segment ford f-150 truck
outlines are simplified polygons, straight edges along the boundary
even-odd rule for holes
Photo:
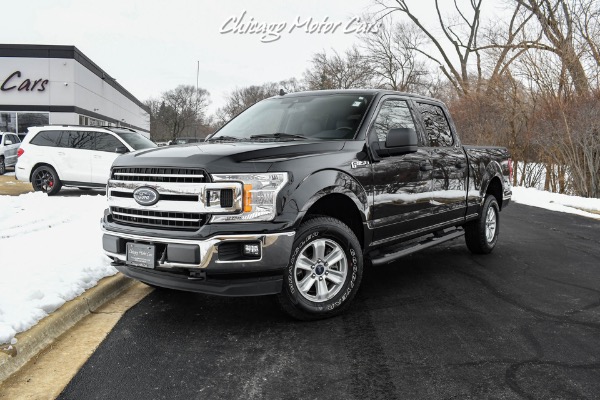
[[[319,319],[339,314],[348,307],[360,285],[364,270],[394,261],[405,255],[464,235],[468,249],[474,253],[490,253],[498,243],[499,212],[510,203],[512,165],[506,148],[462,146],[447,108],[438,100],[415,95],[383,90],[309,91],[280,95],[262,101],[244,111],[202,143],[138,151],[120,156],[113,165],[107,188],[108,207],[102,220],[104,250],[121,273],[154,286],[226,296],[275,295],[283,310],[299,320]]]

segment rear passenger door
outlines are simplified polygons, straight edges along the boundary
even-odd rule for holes
[[[94,144],[94,132],[88,131],[63,131],[63,135],[61,141],[62,146],[59,153],[63,161],[63,175],[62,180],[72,183],[87,183],[91,182],[91,163]]]
[[[418,101],[416,105],[423,125],[427,143],[427,149],[433,165],[432,178],[432,203],[434,214],[433,224],[442,224],[461,221],[465,217],[466,209],[467,181],[468,174],[467,159],[463,149],[452,129],[445,109],[438,104],[432,102]]]
[[[104,132],[95,132],[96,139],[95,144],[95,150],[92,157],[92,183],[107,185],[110,174],[111,167],[114,161],[120,154],[116,152],[118,148],[127,147],[121,141],[111,134]]]

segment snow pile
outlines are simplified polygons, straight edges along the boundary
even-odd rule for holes
[[[53,197],[37,192],[16,196],[0,196],[0,343],[9,343],[16,333],[25,331],[69,300],[73,299],[95,285],[102,278],[116,273],[109,260],[102,252],[100,219],[106,206],[105,196]]]
[[[600,219],[600,214],[596,214],[584,211],[585,210],[600,212],[600,199],[596,198],[587,198],[549,192],[540,190],[533,188],[517,187],[513,187],[512,190],[513,191],[512,200],[517,203],[544,208],[550,210],[581,215],[589,218]]]

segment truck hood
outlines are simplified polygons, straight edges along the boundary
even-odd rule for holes
[[[271,142],[250,142],[216,143],[205,142],[187,145],[156,148],[124,154],[116,159],[113,166],[126,167],[154,167],[158,166],[187,168],[194,167],[202,168],[209,172],[266,172],[270,166],[274,162],[301,157],[314,156],[337,152],[343,149],[346,141],[275,141]]]

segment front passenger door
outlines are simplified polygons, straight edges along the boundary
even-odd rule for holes
[[[387,243],[405,236],[411,232],[428,225],[432,210],[430,202],[431,178],[431,172],[432,168],[428,153],[420,144],[417,151],[412,153],[382,157],[379,161],[372,164],[374,187],[373,225],[375,245]],[[384,100],[379,108],[377,116],[369,131],[368,139],[372,149],[385,142],[390,129],[407,128],[417,130],[411,110],[407,101],[392,97]]]
[[[108,133],[102,132],[96,132],[95,150],[92,157],[92,183],[106,185],[109,179],[111,166],[116,158],[121,154],[116,152],[118,148],[127,148],[119,139]]]

